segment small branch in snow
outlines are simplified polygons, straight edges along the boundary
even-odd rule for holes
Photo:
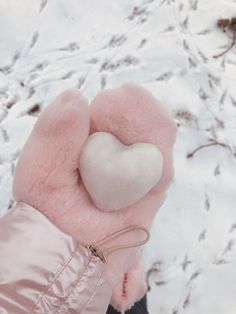
[[[233,40],[231,44],[226,50],[221,53],[217,55],[214,55],[213,58],[217,58],[222,56],[232,49],[235,45],[236,43],[236,33],[234,33]]]
[[[193,150],[192,152],[187,154],[187,157],[188,159],[193,157],[198,151],[204,148],[217,145],[224,147],[229,147],[224,143],[223,143],[215,141],[215,142],[210,143],[202,145]]]
[[[228,30],[231,32],[233,32],[233,39],[231,44],[226,50],[221,53],[217,55],[214,55],[213,58],[217,58],[222,56],[232,49],[235,46],[236,42],[236,18],[234,17],[230,19],[219,19],[217,23],[217,26],[223,30],[223,32],[226,32]]]

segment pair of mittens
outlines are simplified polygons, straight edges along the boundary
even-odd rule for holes
[[[46,216],[56,225],[84,245],[98,241],[113,232],[129,225],[138,225],[150,229],[154,218],[165,198],[167,189],[173,176],[172,151],[176,135],[176,125],[165,109],[149,92],[142,88],[134,85],[128,84],[118,89],[101,91],[89,105],[85,99],[77,89],[68,90],[57,97],[40,115],[20,155],[15,171],[13,186],[13,193],[15,200],[27,203],[37,209]],[[104,268],[107,280],[114,291],[111,303],[117,310],[127,310],[146,293],[146,286],[138,248],[133,248],[116,251],[108,255]],[[135,242],[144,236],[137,230],[110,241],[109,246]]]

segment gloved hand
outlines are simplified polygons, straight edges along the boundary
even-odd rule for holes
[[[69,90],[57,97],[55,101],[42,112],[35,125],[33,130],[22,151],[16,167],[13,186],[13,192],[15,200],[27,203],[40,211],[65,232],[71,235],[81,243],[85,245],[98,241],[114,231],[129,225],[139,225],[150,229],[155,215],[165,199],[167,188],[173,176],[172,155],[172,150],[176,134],[176,125],[166,111],[152,95],[139,86],[126,85],[118,89],[103,91],[94,99],[89,107],[87,103],[78,90]],[[85,142],[90,134],[101,131],[110,133],[119,139],[122,144],[129,145],[140,142],[154,144],[161,152],[164,160],[162,175],[157,184],[145,195],[133,204],[119,210],[105,211],[97,208],[85,187],[81,178],[78,168],[80,156]],[[132,267],[137,267],[139,255],[137,248],[118,250],[108,255],[105,270],[107,279],[113,290],[117,286],[118,291],[126,279],[126,303],[124,305],[122,291],[115,292],[113,303],[117,309],[121,309],[121,303],[126,309],[145,294],[145,284],[143,279],[138,280],[133,274]],[[139,231],[135,231],[122,237],[111,241],[108,246],[135,242],[143,236]],[[129,290],[134,295],[129,300]],[[124,277],[125,272],[129,274]]]

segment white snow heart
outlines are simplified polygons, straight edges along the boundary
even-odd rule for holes
[[[155,145],[147,143],[138,143],[128,146],[121,143],[116,137],[109,133],[105,132],[96,132],[89,136],[82,150],[79,162],[79,167],[80,173],[83,183],[95,205],[102,210],[109,211],[121,209],[133,204],[145,195],[157,184],[161,177],[163,168],[163,155]]]

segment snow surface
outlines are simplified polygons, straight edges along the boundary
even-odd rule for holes
[[[150,314],[236,314],[236,308],[236,97],[235,93],[236,63],[235,49],[215,60],[212,55],[222,52],[232,40],[215,25],[218,18],[231,17],[236,13],[236,0],[121,0],[117,1],[101,0],[97,1],[55,0],[26,0],[18,1],[0,0],[0,194],[1,213],[5,212],[11,204],[11,187],[15,161],[37,118],[37,105],[41,110],[61,92],[69,87],[78,87],[90,101],[102,88],[115,88],[127,82],[137,83],[150,90],[169,109],[179,126],[177,142],[175,146],[175,177],[166,201],[156,218],[152,231],[152,241],[146,246],[147,276],[150,287],[148,302]],[[187,158],[197,147],[210,143],[214,144],[198,150],[192,157]]]

